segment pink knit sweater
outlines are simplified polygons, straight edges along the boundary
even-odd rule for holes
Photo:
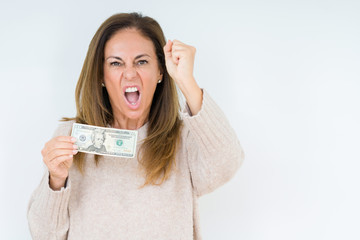
[[[191,117],[187,111],[183,113],[184,126],[182,130],[181,139],[176,158],[176,167],[169,179],[160,186],[148,186],[138,189],[144,182],[144,177],[139,173],[137,158],[130,159],[115,157],[101,156],[98,167],[94,161],[94,155],[87,153],[85,163],[85,174],[81,175],[74,164],[70,169],[67,186],[59,191],[53,191],[49,186],[49,175],[47,170],[40,184],[34,192],[28,205],[28,222],[33,239],[52,240],[110,239],[137,240],[200,240],[197,198],[202,195],[210,192],[230,180],[242,163],[244,155],[235,133],[222,112],[205,90],[202,108],[198,114]],[[54,135],[70,135],[73,121],[60,124]],[[138,130],[138,150],[140,145],[140,141],[146,137],[147,123]]]

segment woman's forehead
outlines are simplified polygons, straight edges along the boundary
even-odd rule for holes
[[[105,46],[105,58],[112,56],[123,57],[135,57],[142,54],[147,54],[151,56],[155,55],[155,49],[153,44],[151,40],[143,36],[138,30],[132,29],[125,29],[115,33],[107,42]]]

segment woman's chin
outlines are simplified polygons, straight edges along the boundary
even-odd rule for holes
[[[140,108],[135,110],[130,109],[132,110],[127,110],[125,114],[126,118],[127,118],[132,121],[138,121],[143,119],[147,119],[147,114]]]

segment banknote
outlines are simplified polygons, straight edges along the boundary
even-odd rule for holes
[[[75,144],[78,146],[78,151],[88,153],[111,156],[114,156],[128,158],[135,158],[137,139],[137,131],[130,130],[126,130],[111,128],[107,128],[89,125],[74,123],[72,129],[71,135],[77,139]]]

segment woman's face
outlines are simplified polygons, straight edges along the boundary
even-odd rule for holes
[[[144,37],[135,29],[124,29],[114,34],[106,43],[104,53],[104,82],[110,98],[110,102],[115,116],[119,116],[124,119],[129,119],[134,120],[147,118],[149,113],[151,104],[158,80],[163,78],[159,68],[154,46],[151,40]]]

